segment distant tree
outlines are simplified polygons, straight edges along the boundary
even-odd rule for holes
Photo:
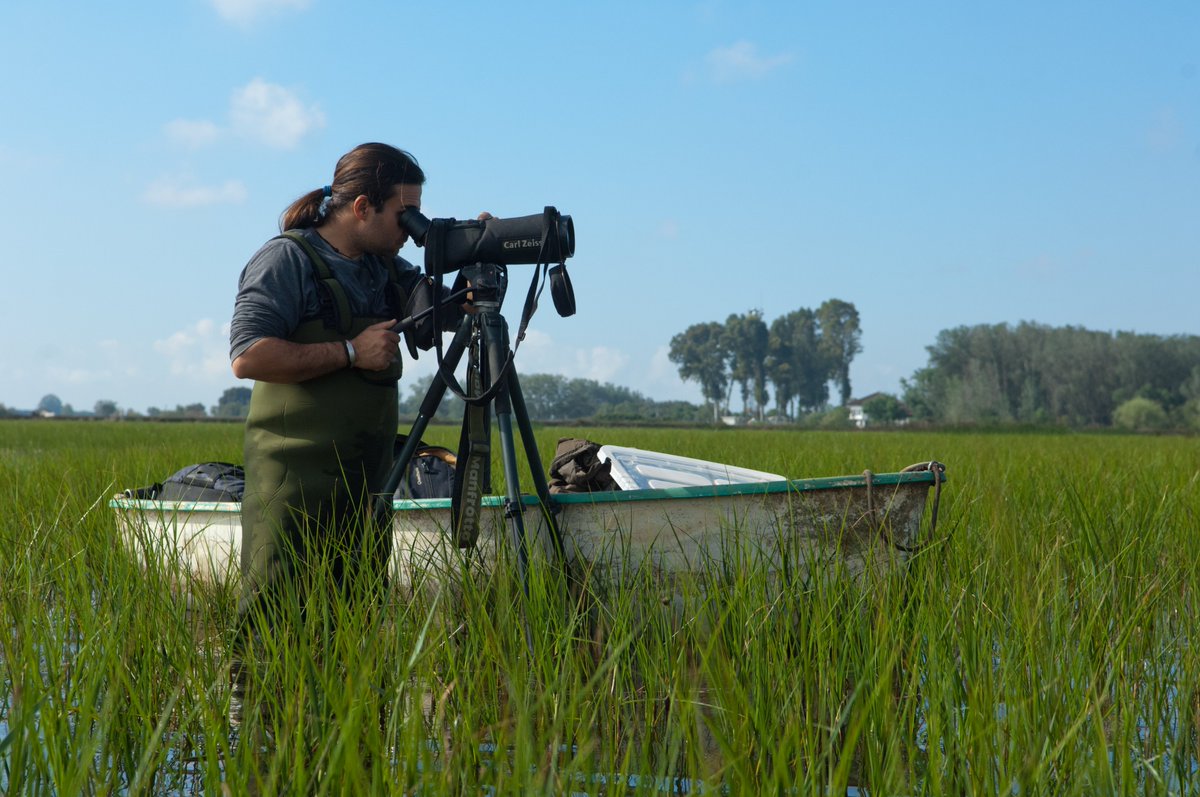
[[[864,402],[863,411],[869,422],[888,424],[907,418],[907,413],[898,398],[890,394],[881,393]]]
[[[213,417],[230,418],[245,418],[248,413],[252,389],[245,387],[233,387],[225,390],[219,400],[217,405],[210,410]]]
[[[916,417],[949,422],[1005,423],[1013,421],[1084,426],[1107,426],[1113,423],[1115,408],[1134,398],[1145,398],[1157,404],[1172,418],[1200,387],[1200,336],[1161,336],[1093,331],[1071,326],[1056,328],[1024,321],[1014,328],[1006,324],[967,326],[940,331],[933,346],[928,347],[929,365],[904,382],[904,399]]]
[[[59,397],[53,394],[46,394],[39,402],[36,409],[40,411],[55,415],[61,415],[63,408],[63,404]]]
[[[598,409],[592,420],[600,422],[613,421],[641,421],[698,423],[707,420],[707,408],[685,401],[656,401],[648,400],[640,402],[623,402],[619,404],[606,404]]]
[[[584,379],[564,379],[560,391],[560,405],[551,408],[552,416],[561,419],[574,419],[591,417],[602,405],[613,399],[617,404],[627,396],[616,397],[610,390],[610,386],[603,386],[594,380]]]
[[[792,331],[792,348],[796,394],[798,409],[808,412],[818,412],[827,405],[829,397],[830,365],[831,361],[826,347],[822,341],[822,334],[817,315],[812,309],[803,308],[788,314]]]
[[[828,299],[817,309],[816,314],[820,327],[821,348],[827,357],[832,377],[838,387],[840,395],[840,403],[843,407],[849,402],[851,394],[850,365],[855,356],[862,351],[860,323],[858,311],[853,304],[837,299]]]
[[[1176,410],[1180,428],[1200,430],[1200,365],[1196,365],[1191,371],[1189,377],[1181,387],[1180,392],[1185,402]]]
[[[558,374],[535,374],[522,375],[520,382],[527,409],[531,419],[545,421],[597,419],[612,420],[643,420],[648,419],[693,420],[698,408],[685,402],[655,402],[629,388],[582,378],[569,378]]]
[[[408,386],[408,397],[399,399],[399,416],[401,420],[411,422],[417,416],[435,378],[435,374],[429,374],[413,380]],[[447,390],[443,397],[431,420],[445,421],[462,418],[463,401]]]
[[[638,421],[653,420],[694,422],[702,419],[703,409],[687,402],[656,402],[629,388],[582,378],[572,378],[557,374],[531,373],[520,376],[521,391],[531,420],[553,422],[585,420],[617,421]],[[434,377],[430,375],[410,385],[411,396],[400,402],[400,413],[402,420],[415,417]],[[438,409],[437,418],[446,421],[456,421],[462,418],[462,401],[448,392]]]
[[[766,368],[767,375],[774,387],[777,414],[784,417],[790,417],[790,405],[796,394],[797,373],[793,348],[794,327],[792,316],[788,314],[774,319],[769,328]]]
[[[1151,431],[1164,429],[1169,425],[1167,413],[1161,405],[1150,399],[1142,397],[1135,397],[1118,406],[1113,414],[1114,425],[1120,428],[1135,431]]]
[[[97,417],[104,418],[111,418],[119,414],[119,408],[116,402],[111,400],[102,399],[97,401],[94,406],[94,413]]]
[[[532,419],[551,419],[560,411],[564,403],[567,379],[557,375],[536,373],[536,374],[521,375],[520,382],[528,413]]]
[[[1200,431],[1200,398],[1192,398],[1179,407],[1176,412],[1177,424],[1179,428]]]
[[[1185,402],[1196,399],[1200,399],[1200,363],[1192,368],[1188,377],[1183,383],[1180,388],[1180,392],[1182,397]]]
[[[829,409],[820,413],[816,413],[811,416],[810,422],[817,427],[823,429],[850,429],[855,427],[849,417],[849,410],[845,405]]]
[[[178,405],[172,410],[164,410],[157,407],[148,407],[146,413],[147,417],[156,418],[179,419],[199,419],[208,417],[204,403],[194,403],[186,406],[182,405]]]
[[[994,327],[961,327],[940,332],[934,345],[929,347],[931,367],[928,372],[918,372],[905,385],[904,399],[917,417],[937,419],[954,423],[971,422],[1006,422],[1016,417],[1018,404],[1032,402],[1035,406],[1045,400],[1039,397],[1041,385],[1027,382],[1015,365],[1021,360],[1011,350],[1004,325]]]
[[[762,420],[765,416],[767,370],[766,366],[769,348],[769,330],[759,310],[752,310],[743,315],[731,314],[725,324],[725,341],[730,360],[731,379],[740,386],[744,411]]]
[[[729,354],[726,344],[724,326],[716,321],[689,326],[685,331],[674,336],[670,341],[669,359],[677,365],[681,378],[686,381],[695,381],[700,384],[702,395],[712,408],[714,422],[719,420],[727,387],[730,383],[729,372]]]

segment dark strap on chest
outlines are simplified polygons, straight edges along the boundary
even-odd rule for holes
[[[282,233],[280,237],[287,238],[298,244],[306,254],[312,264],[322,304],[322,314],[326,321],[326,325],[336,329],[344,336],[349,334],[353,318],[346,292],[326,262],[302,233],[296,230],[289,230]],[[400,318],[408,302],[408,294],[403,288],[398,270],[394,261],[388,259],[387,264],[389,276],[388,297],[391,304],[394,317]]]
[[[298,244],[308,257],[313,268],[318,287],[318,292],[322,302],[323,316],[328,308],[329,312],[326,321],[327,325],[335,328],[343,335],[349,335],[352,316],[345,291],[334,275],[328,265],[302,233],[294,230],[282,232],[281,237],[287,238]],[[330,307],[325,307],[327,301]]]

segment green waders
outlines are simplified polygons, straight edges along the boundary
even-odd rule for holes
[[[374,580],[385,579],[392,538],[390,520],[380,529],[373,521],[372,497],[383,490],[390,470],[398,421],[398,383],[402,367],[398,355],[394,364],[384,371],[372,372],[347,368],[296,385],[255,382],[246,426],[244,450],[246,482],[242,508],[241,570],[243,582],[239,613],[241,643],[261,611],[268,622],[273,622],[281,599],[295,593],[315,565],[328,566],[336,583],[344,589],[359,575]],[[280,236],[291,239],[307,253],[329,317],[303,322],[290,339],[298,343],[343,341],[386,318],[352,317],[346,294],[323,259],[300,232],[289,231]],[[390,264],[389,293],[394,311],[408,303],[394,264]]]
[[[366,372],[349,368],[295,385],[259,382],[254,385],[245,434],[246,489],[243,499],[241,561],[244,594],[238,611],[243,618],[258,605],[270,612],[270,604],[292,589],[306,568],[327,564],[334,579],[342,586],[358,571],[371,578],[383,578],[391,547],[391,528],[377,528],[372,519],[372,496],[382,491],[390,469],[398,419],[396,386],[401,366],[399,361],[385,372]],[[305,343],[344,339],[317,320],[301,326],[292,340]],[[355,319],[349,336],[358,332],[381,319]]]
[[[391,466],[398,422],[398,383],[402,368],[399,357],[385,371],[373,372],[347,368],[298,384],[255,383],[246,424],[244,454],[246,481],[242,507],[241,571],[242,587],[231,665],[231,714],[239,720],[250,677],[246,664],[262,655],[255,641],[264,632],[295,617],[304,622],[308,583],[313,576],[326,574],[346,596],[374,597],[385,583],[392,538],[390,515],[381,526],[375,521],[373,500],[385,487]],[[284,233],[308,253],[328,315],[301,324],[289,340],[297,343],[342,342],[385,318],[351,316],[345,293],[328,267],[301,234]],[[392,265],[389,288],[392,309],[405,307],[407,300],[396,269]]]

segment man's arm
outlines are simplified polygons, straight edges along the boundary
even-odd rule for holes
[[[232,361],[232,369],[235,377],[275,383],[295,384],[349,367],[348,352],[344,343],[340,341],[306,344],[296,343],[279,338],[268,337],[259,339]],[[400,336],[391,329],[397,323],[394,319],[371,325],[350,341],[355,351],[354,367],[372,371],[384,371],[400,356],[398,347]]]

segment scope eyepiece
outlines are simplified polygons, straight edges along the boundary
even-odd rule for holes
[[[429,219],[422,214],[418,208],[409,206],[401,212],[399,221],[401,226],[417,246],[424,246],[427,233],[431,223]]]

